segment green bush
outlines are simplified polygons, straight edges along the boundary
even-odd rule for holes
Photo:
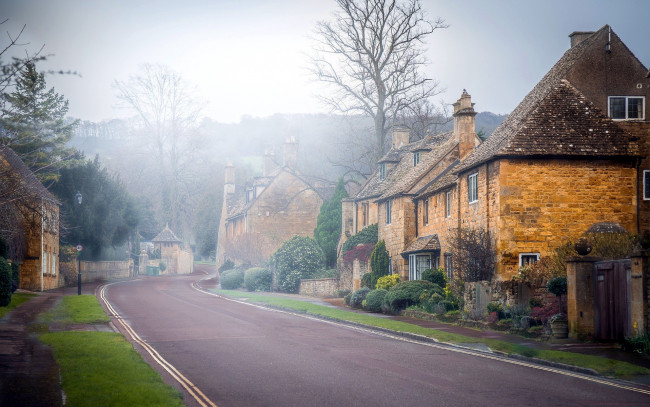
[[[389,264],[390,260],[389,253],[387,252],[385,243],[382,239],[376,245],[370,256],[371,275],[372,277],[370,288],[374,288],[378,279],[389,274]]]
[[[222,289],[237,289],[243,286],[244,280],[244,271],[236,268],[237,269],[232,269],[224,271],[221,276],[220,281]]]
[[[400,282],[400,279],[398,274],[391,274],[393,275],[389,275],[381,277],[377,280],[376,287],[378,289],[383,289],[388,290]]]
[[[363,308],[368,311],[373,312],[382,312],[382,306],[385,297],[388,292],[386,289],[376,289],[368,292],[363,303]]]
[[[362,307],[362,303],[366,296],[370,291],[371,290],[367,287],[363,287],[353,293],[350,299],[350,303],[349,305],[354,308],[360,308]]]
[[[335,267],[337,260],[337,248],[341,234],[342,208],[342,199],[348,197],[342,177],[340,178],[334,192],[331,200],[323,202],[317,218],[317,224],[314,233],[314,237],[321,248],[325,256],[325,261],[328,266]]]
[[[650,338],[646,335],[639,335],[632,337],[627,337],[623,340],[622,344],[622,350],[643,355],[650,355]]]
[[[496,302],[491,302],[487,304],[487,310],[488,314],[494,312],[498,313],[502,313],[503,311],[503,307],[500,303]]]
[[[364,273],[366,274],[362,275],[360,283],[361,287],[366,287],[370,288],[372,284],[372,277],[371,273]]]
[[[236,266],[235,265],[231,260],[227,259],[218,269],[219,273],[222,273],[223,271],[232,269]]]
[[[567,293],[567,281],[566,277],[555,277],[550,280],[547,284],[546,288],[548,292],[553,294],[559,296],[563,295]]]
[[[5,307],[9,305],[11,301],[12,291],[12,272],[11,267],[6,259],[0,256],[0,306]]]
[[[419,305],[420,298],[426,290],[435,290],[436,285],[427,281],[417,280],[412,281],[399,282],[398,284],[390,289],[386,295],[385,302],[392,312],[397,313],[406,308],[413,305]]]
[[[287,292],[298,292],[301,277],[307,279],[312,277],[317,271],[324,268],[324,255],[322,250],[314,239],[307,237],[295,236],[289,240],[284,242],[280,248],[272,255],[269,262],[276,276],[279,288]]]
[[[375,245],[378,240],[378,224],[374,224],[364,228],[356,234],[350,237],[343,245],[341,250],[341,254],[343,255],[350,250],[355,247],[359,244],[371,244]]]
[[[346,305],[350,305],[350,301],[351,299],[352,293],[347,293],[344,297],[344,304]]]
[[[244,284],[245,288],[249,291],[270,291],[271,287],[272,279],[272,274],[269,270],[262,268],[258,267],[254,267],[245,271],[244,276]]]
[[[431,269],[427,269],[422,272],[421,279],[430,282],[439,286],[442,288],[446,288],[446,277],[445,272],[441,269],[437,269],[435,270]]]
[[[433,286],[424,290],[421,294],[419,298],[419,306],[427,312],[432,313],[441,314],[447,311],[447,309],[439,306],[439,303],[446,300],[445,291],[437,285],[434,284]]]
[[[350,294],[350,290],[336,290],[335,293],[335,297],[338,298],[343,298],[349,294]]]

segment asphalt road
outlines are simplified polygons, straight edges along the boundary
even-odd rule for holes
[[[650,406],[650,395],[575,377],[457,352],[446,348],[400,340],[347,327],[222,299],[196,290],[191,285],[203,276],[193,275],[178,277],[150,277],[140,280],[111,284],[105,288],[104,295],[112,308],[137,334],[136,347],[170,384],[185,392],[184,400],[189,406],[388,406]],[[114,323],[132,339],[127,329],[116,319]],[[162,366],[154,361],[163,359],[171,364]],[[183,377],[184,388],[172,376]],[[192,394],[202,395],[196,401]]]

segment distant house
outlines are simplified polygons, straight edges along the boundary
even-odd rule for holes
[[[34,291],[41,291],[60,287],[65,283],[59,272],[59,202],[41,183],[10,147],[0,146],[0,180],[1,184],[0,211],[5,226],[9,225],[9,228],[3,227],[3,234],[6,240],[11,241],[17,251],[14,255],[16,261],[20,262],[19,288]]]
[[[152,239],[154,250],[159,251],[161,260],[166,266],[165,274],[189,274],[193,272],[193,256],[192,252],[184,249],[182,240],[177,237],[167,225],[157,236]]]
[[[242,185],[235,185],[235,167],[229,163],[225,170],[224,197],[221,214],[217,246],[217,265],[221,264],[228,259],[239,263],[258,264],[263,260],[267,259],[287,240],[294,236],[312,236],[323,200],[331,196],[334,188],[331,183],[309,177],[302,174],[296,168],[298,148],[298,142],[292,138],[285,141],[283,162],[280,166],[275,162],[273,154],[267,152],[264,157],[263,174]]]
[[[378,222],[379,239],[385,239],[391,258],[392,271],[407,279],[419,279],[423,270],[430,267],[443,267],[450,277],[454,276],[453,261],[449,244],[450,234],[463,227],[489,231],[497,252],[496,280],[508,280],[524,265],[549,254],[565,240],[578,237],[596,222],[616,222],[633,234],[650,230],[650,126],[647,102],[650,95],[650,73],[609,27],[605,26],[596,32],[577,32],[570,35],[572,46],[487,140],[481,143],[474,133],[474,108],[466,91],[454,106],[454,131],[437,144],[425,141],[409,142],[399,129],[394,132],[392,149],[380,162],[377,170],[358,194],[347,201],[344,213],[350,214],[343,222],[344,233],[353,234],[371,222]]]

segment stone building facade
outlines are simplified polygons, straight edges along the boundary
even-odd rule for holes
[[[265,153],[263,174],[242,185],[235,185],[234,165],[230,164],[226,167],[225,176],[224,196],[217,245],[217,264],[219,265],[229,259],[237,263],[258,264],[267,259],[287,240],[294,236],[312,236],[323,201],[333,194],[333,185],[301,174],[296,167],[297,162],[298,144],[295,139],[289,139],[285,142],[283,162],[281,166],[276,163],[272,154]]]
[[[356,214],[356,219],[342,221],[353,225],[352,231],[358,231],[358,207],[365,203],[376,204],[379,239],[385,240],[393,269],[404,279],[418,278],[423,268],[440,267],[453,275],[450,245],[451,234],[462,228],[482,229],[489,232],[497,253],[496,280],[509,280],[522,265],[546,255],[568,239],[575,239],[597,222],[616,222],[632,234],[650,231],[650,111],[647,105],[650,94],[650,73],[607,25],[596,32],[571,34],[571,47],[487,140],[481,143],[474,131],[474,111],[470,96],[465,91],[454,107],[454,130],[440,140],[400,144],[400,136],[394,137],[393,149],[380,161],[380,167],[357,195],[344,203],[344,213]],[[431,150],[420,152],[419,169],[414,155],[423,145]]]
[[[16,233],[22,233],[23,238],[21,253],[17,254],[17,260],[20,265],[19,288],[32,291],[40,291],[52,289],[63,286],[64,282],[59,270],[59,202],[40,182],[36,177],[12,150],[8,147],[0,146],[0,182],[11,189],[13,197],[2,205],[3,217],[15,217],[17,221]]]
[[[191,251],[184,249],[182,240],[177,237],[167,225],[152,241],[155,250],[160,252],[161,261],[165,263],[167,267],[164,274],[188,274],[192,273],[194,268],[193,261],[193,255]]]

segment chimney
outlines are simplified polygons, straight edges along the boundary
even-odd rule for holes
[[[224,172],[225,176],[224,183],[224,194],[226,195],[235,193],[235,166],[230,161],[225,168]]]
[[[569,35],[571,48],[572,48],[577,45],[584,40],[589,37],[595,33],[592,31],[575,31]]]
[[[409,129],[402,127],[394,126],[392,130],[392,149],[399,149],[406,145],[410,143],[410,136]]]
[[[460,98],[457,102],[453,104],[454,110],[453,116],[454,118],[454,136],[459,145],[459,160],[465,158],[468,154],[472,152],[474,148],[476,136],[475,129],[475,117],[477,113],[473,110],[474,103],[471,102],[471,96],[464,89]]]
[[[265,150],[263,161],[263,176],[268,176],[276,167],[277,166],[275,162],[275,153],[269,150]]]
[[[298,143],[293,136],[291,138],[286,140],[284,144],[284,161],[283,165],[292,169],[296,169],[297,157]]]

